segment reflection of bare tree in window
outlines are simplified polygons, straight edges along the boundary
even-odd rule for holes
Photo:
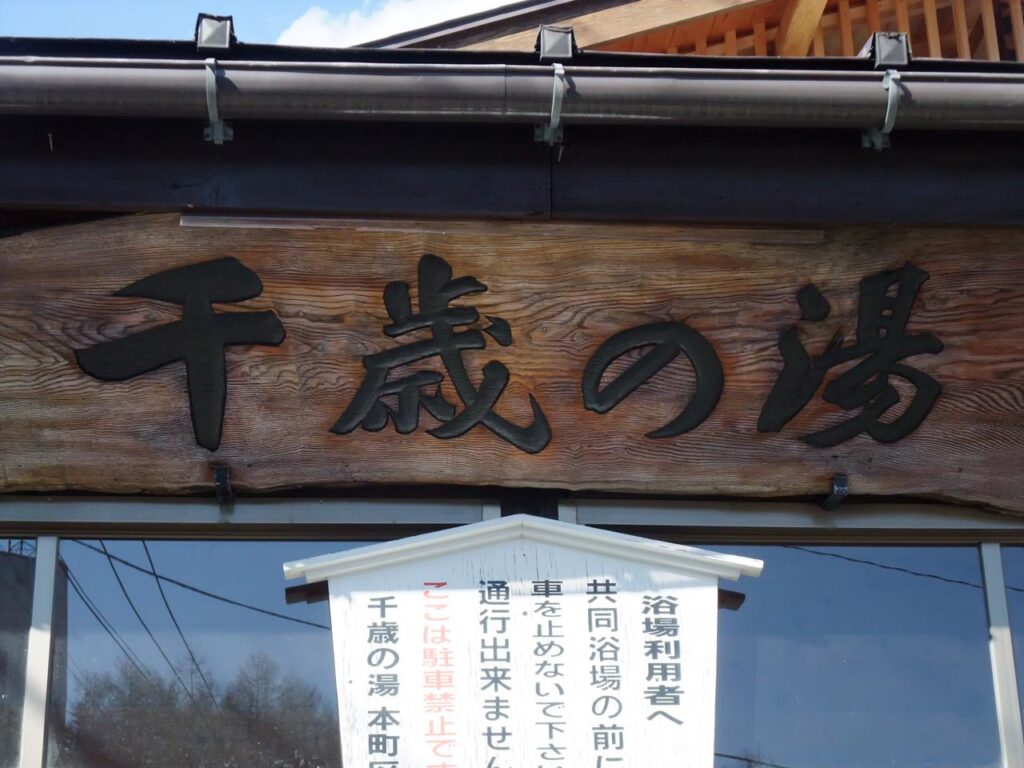
[[[216,701],[210,699],[197,675],[188,676],[192,662],[182,663],[182,676],[196,687],[190,700],[175,680],[163,678],[151,672],[143,673],[125,661],[116,672],[85,676],[67,726],[52,743],[49,764],[57,768],[135,768],[140,765],[161,768],[334,768],[340,766],[337,719],[317,688],[282,672],[266,654],[251,654]],[[210,673],[204,670],[216,693],[222,690]]]

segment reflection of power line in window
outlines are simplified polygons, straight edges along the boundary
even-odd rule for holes
[[[75,680],[80,689],[85,689],[84,674],[79,666],[69,654],[66,657],[69,664],[68,669],[72,676]]]
[[[797,545],[782,545],[786,548],[824,557],[828,557],[857,564],[864,565],[923,578],[931,579],[951,584],[966,586],[982,590],[982,584],[943,576],[878,562],[837,553],[824,551]],[[1024,592],[1024,588],[1006,585],[1007,591]]]
[[[156,573],[156,568],[146,541],[141,541],[142,545],[151,569],[157,587],[167,611],[188,653],[194,667],[201,679],[215,707],[221,709],[212,688],[201,667],[177,620],[165,594],[160,580]]]
[[[115,644],[141,676],[148,681],[152,681],[151,673],[146,670],[144,664],[96,605],[88,596],[67,564],[61,560],[61,565],[73,590],[91,614],[111,638]]]
[[[213,599],[251,611],[283,620],[330,631],[330,626],[280,613],[229,598],[219,594],[208,591],[193,585],[156,572],[114,555],[109,554],[112,559],[130,568],[142,573],[153,576],[162,581]],[[75,543],[99,554],[105,554],[102,550],[84,541],[71,539]]]
[[[744,768],[791,768],[781,764],[763,761],[751,756],[747,757],[737,755],[733,755],[719,752],[714,752],[715,756],[739,763]]]
[[[118,572],[113,559],[106,547],[105,543],[101,539],[100,546],[108,561],[116,581],[125,599],[139,622],[179,683],[193,705],[199,706],[190,689],[185,683],[180,674],[144,620],[130,596]]]

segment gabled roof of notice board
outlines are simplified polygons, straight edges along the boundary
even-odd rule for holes
[[[307,583],[319,582],[335,577],[391,567],[403,563],[518,539],[549,544],[636,562],[671,570],[700,573],[736,581],[741,575],[758,577],[764,564],[759,560],[726,554],[522,514],[519,514],[322,556],[286,563],[284,569],[285,579],[304,578]]]

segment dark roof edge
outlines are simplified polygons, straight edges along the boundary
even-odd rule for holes
[[[502,52],[494,53],[437,50],[431,51],[383,50],[362,47],[338,48],[309,47],[239,42],[214,54],[217,61],[332,62],[376,63],[507,63],[522,64],[537,63],[536,55],[529,53]],[[199,51],[192,40],[149,40],[74,38],[0,37],[0,56],[11,57],[131,59],[157,61],[166,60],[204,60],[212,54],[208,51]]]
[[[484,64],[535,65],[539,63],[538,54],[530,52],[453,50],[426,48],[320,48],[240,43],[216,54],[217,61],[234,61],[303,63],[334,62],[397,64]],[[724,67],[733,70],[751,69],[784,71],[861,72],[874,70],[874,60],[862,57],[844,58],[839,57],[817,58],[729,57],[590,51],[576,52],[571,62],[573,66],[587,67],[717,69]],[[135,40],[117,39],[0,37],[0,57],[128,59],[152,61],[181,60],[203,61],[210,53],[198,51],[192,41]],[[1024,63],[949,59],[920,59],[913,59],[900,70],[908,72],[995,73],[1024,73]]]

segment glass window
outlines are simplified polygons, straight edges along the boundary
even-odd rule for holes
[[[29,627],[31,623],[31,610],[34,576],[35,541],[30,539],[0,539],[0,768],[14,768],[18,764]]]
[[[1002,546],[1001,550],[1003,558],[1004,578],[1011,631],[1013,642],[1018,694],[1021,699],[1021,707],[1024,711],[1024,547],[1014,547]]]
[[[742,591],[747,598],[738,611],[720,611],[716,752],[716,768],[843,766],[847,768],[961,768],[999,765],[1000,751],[987,641],[988,635],[979,553],[976,548],[830,547],[781,546],[745,547],[726,545],[708,548],[764,559],[763,576],[721,586]]]
[[[354,544],[335,542],[222,542],[62,540],[60,572],[67,582],[66,630],[55,646],[47,763],[53,768],[107,768],[111,766],[273,766],[277,768],[336,768],[339,764],[339,737],[328,603],[286,605],[281,564],[287,561],[346,549]]]

